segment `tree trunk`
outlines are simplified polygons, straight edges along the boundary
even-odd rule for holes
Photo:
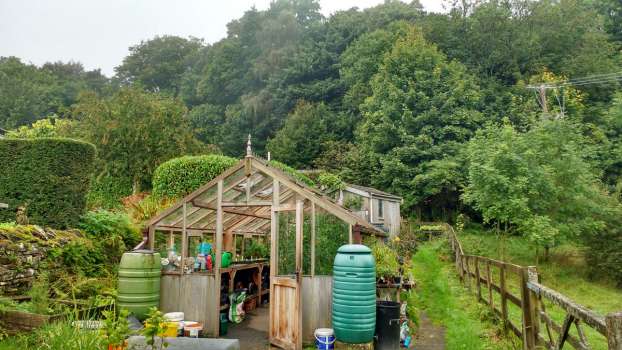
[[[140,180],[136,178],[133,180],[132,189],[132,194],[135,195],[139,193],[140,193],[141,188],[140,184]]]
[[[544,261],[546,262],[550,261],[549,260],[550,247],[549,246],[545,246]]]

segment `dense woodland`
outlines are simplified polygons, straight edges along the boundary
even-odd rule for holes
[[[391,1],[366,10],[352,9],[324,17],[315,0],[278,0],[263,12],[253,8],[228,25],[228,37],[209,45],[200,39],[165,36],[137,43],[115,70],[117,75],[107,78],[98,70],[86,71],[79,62],[51,62],[38,67],[12,56],[0,58],[0,128],[7,130],[6,138],[69,137],[91,142],[97,149],[97,159],[89,197],[91,207],[113,207],[123,197],[151,189],[152,175],[159,164],[177,156],[210,153],[239,157],[244,154],[246,135],[251,133],[254,151],[300,169],[321,169],[338,175],[345,181],[374,187],[404,196],[403,216],[464,222],[468,220],[482,222],[502,232],[520,234],[546,249],[571,239],[591,246],[593,266],[614,269],[617,280],[622,280],[622,233],[620,196],[622,192],[622,95],[616,73],[622,71],[622,4],[617,0],[449,0],[447,14],[427,13],[417,0],[410,3]],[[530,84],[548,83],[546,105]]]

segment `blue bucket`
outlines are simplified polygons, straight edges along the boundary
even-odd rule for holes
[[[314,335],[316,340],[315,342],[317,350],[333,350],[334,346],[335,338],[333,329],[327,328],[320,328],[315,330]]]

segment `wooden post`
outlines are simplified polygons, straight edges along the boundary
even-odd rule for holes
[[[154,251],[155,247],[155,228],[152,224],[148,229],[149,248],[152,251]]]
[[[316,225],[316,216],[315,203],[311,201],[311,240],[310,244],[311,266],[311,276],[314,277],[315,275],[315,257]]]
[[[270,302],[269,325],[269,337],[271,341],[273,336],[272,331],[274,328],[274,321],[272,315],[272,310],[274,303],[275,294],[274,287],[274,278],[277,274],[278,266],[278,261],[277,257],[278,251],[278,231],[279,227],[278,218],[278,210],[280,203],[280,185],[277,179],[273,179],[272,201],[271,212],[271,223],[270,246],[271,251],[270,258],[270,289],[269,298]]]
[[[349,244],[353,244],[353,233],[352,224],[349,224],[348,227],[348,240]]]
[[[529,272],[527,267],[522,267],[520,271],[521,302],[522,321],[523,348],[527,350],[531,350],[536,348],[537,333],[535,333],[537,326],[533,319],[530,294],[527,284],[529,280]]]
[[[622,310],[621,312],[613,313],[606,315],[605,319],[607,331],[608,347],[609,350],[622,350]]]
[[[540,319],[539,312],[539,308],[540,302],[539,295],[530,289],[526,285],[529,299],[529,312],[533,327],[532,333],[533,335],[534,348],[538,346],[539,340]],[[539,277],[535,266],[529,266],[525,268],[527,275],[527,283],[539,283]]]
[[[474,259],[475,265],[475,274],[477,293],[478,302],[483,299],[482,297],[481,288],[480,277],[479,262],[479,258],[477,255]]]
[[[222,243],[223,237],[223,216],[224,216],[222,204],[223,200],[223,181],[222,179],[217,182],[216,218],[215,245],[215,259],[214,263],[215,281],[216,289],[218,287],[217,300],[214,300],[217,306],[218,318],[220,317],[220,298],[221,276]],[[211,325],[212,330],[212,334],[217,335],[219,334],[219,323]]]
[[[469,267],[469,260],[470,256],[466,255],[463,260],[465,264],[465,277],[466,284],[468,289],[471,290],[471,281]]]
[[[486,267],[487,281],[489,306],[490,306],[492,315],[494,316],[494,302],[492,284],[492,277],[491,273],[490,260],[486,260]]]
[[[502,321],[504,325],[504,329],[507,331],[508,314],[507,309],[506,283],[505,272],[506,271],[504,262],[499,266],[500,272],[500,285],[501,307],[501,315]]]
[[[185,264],[185,263],[187,256],[187,243],[188,245],[187,238],[187,202],[184,201],[182,209],[183,220],[182,221],[182,231],[181,254],[181,271],[183,275]],[[180,283],[182,279],[180,277]]]

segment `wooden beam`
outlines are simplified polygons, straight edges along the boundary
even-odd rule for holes
[[[252,207],[257,206],[268,207],[272,205],[272,201],[250,201],[248,202],[223,202],[222,205],[224,207]]]
[[[0,209],[5,209],[9,208],[9,205],[5,203],[0,203]]]
[[[282,175],[281,171],[263,164],[263,163],[258,160],[253,158],[253,164],[256,169],[262,172],[284,184],[291,190],[314,202],[322,208],[326,210],[340,219],[350,224],[358,224],[369,229],[373,232],[377,232],[383,235],[385,234],[367,222],[363,219],[359,217],[333,202],[326,196],[314,192],[306,188],[291,180],[288,176]]]
[[[289,204],[281,205],[277,208],[274,210],[279,212],[290,211],[296,211],[297,209],[297,208],[296,204],[292,203],[293,204]]]
[[[153,226],[149,226],[148,230],[149,248],[149,249],[153,251],[155,247],[155,227]]]
[[[270,216],[268,215],[259,215],[254,213],[250,213],[238,210],[232,209],[223,209],[223,212],[231,214],[247,216],[252,217],[268,220],[270,220]],[[192,202],[194,206],[200,207],[205,209],[216,210],[216,207],[215,207],[203,202],[194,200],[196,201]]]
[[[269,325],[269,337],[271,342],[273,341],[272,330],[274,329],[273,310],[275,303],[275,296],[274,283],[278,268],[278,261],[277,257],[278,251],[278,230],[279,226],[278,219],[278,212],[274,210],[279,206],[280,196],[280,185],[278,180],[273,179],[273,194],[271,211],[270,232],[271,232],[270,239],[270,289],[269,298],[270,302]]]
[[[310,252],[311,258],[310,256],[311,262],[311,277],[315,277],[315,252],[316,230],[316,216],[315,203],[311,201],[311,231]]]
[[[224,214],[222,210],[223,188],[223,179],[219,179],[217,183],[217,198],[216,202],[217,210],[216,214],[215,253],[215,261],[214,265],[215,279],[215,286],[220,289],[221,283],[221,255],[223,235],[223,218]],[[212,301],[216,303],[216,310],[220,310],[220,292],[218,292],[216,300]],[[212,325],[212,334],[219,334],[219,323]],[[220,316],[220,311],[218,311],[218,316]]]

